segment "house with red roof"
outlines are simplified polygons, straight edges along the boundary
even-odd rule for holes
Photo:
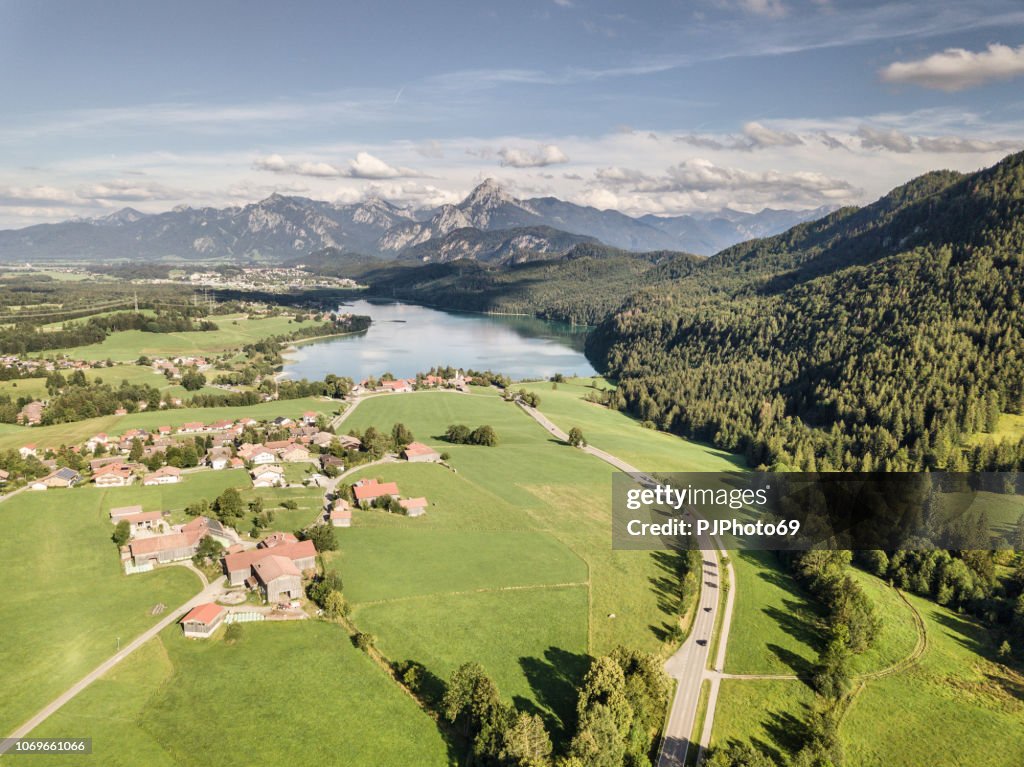
[[[403,509],[408,517],[416,517],[421,516],[426,513],[428,502],[426,498],[418,497],[419,498],[403,499],[398,502]]]
[[[172,466],[165,466],[147,475],[143,480],[143,484],[147,486],[179,483],[182,478],[182,469]]]
[[[252,549],[247,551],[226,555],[221,561],[230,586],[236,586],[244,584],[253,574],[253,565],[269,556],[276,556],[288,558],[299,572],[316,569],[316,549],[312,541],[306,540],[293,543],[282,543],[273,547]]]
[[[94,470],[93,476],[93,480],[96,486],[101,487],[124,487],[130,485],[134,478],[132,469],[128,466],[120,462],[116,462],[101,466]]]
[[[389,496],[395,499],[400,499],[398,485],[394,482],[381,483],[374,479],[358,481],[353,487],[355,498],[359,505],[365,508],[370,506],[378,499],[384,496]]]
[[[279,545],[296,543],[299,541],[294,534],[286,532],[274,532],[262,540],[257,544],[257,548],[272,548]]]
[[[411,442],[401,453],[402,457],[409,462],[439,462],[441,459],[440,453],[425,444],[417,442]]]
[[[227,614],[225,608],[214,603],[206,603],[197,606],[182,618],[181,623],[185,638],[209,638],[223,622]]]
[[[334,501],[333,505],[326,515],[326,521],[335,527],[351,527],[353,514],[351,506],[347,500],[339,498]]]
[[[256,586],[268,602],[272,603],[277,602],[283,597],[290,599],[299,597],[303,595],[301,570],[297,567],[293,560],[287,556],[272,553],[252,564],[252,577]],[[274,552],[273,548],[265,551]]]

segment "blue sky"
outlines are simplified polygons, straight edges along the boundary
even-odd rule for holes
[[[276,191],[347,202],[373,194],[416,207],[457,200],[479,180],[493,175],[521,196],[548,194],[632,213],[671,214],[728,205],[749,210],[865,202],[929,168],[981,168],[1024,144],[1024,3],[1006,0],[855,2],[839,0],[692,0],[676,2],[599,2],[595,1],[300,3],[0,2],[0,227],[96,215],[127,205],[152,212],[178,205],[241,205]]]

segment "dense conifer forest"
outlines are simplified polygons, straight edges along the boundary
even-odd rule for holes
[[[810,470],[1016,469],[1024,462],[1024,444],[983,445],[966,452],[957,448],[969,435],[995,430],[1001,412],[1021,413],[1024,405],[1024,153],[975,174],[931,173],[913,181],[863,209],[846,209],[778,236],[741,244],[705,261],[675,266],[680,279],[667,279],[635,293],[590,336],[587,353],[620,382],[611,402],[664,429],[746,454],[752,466]]]

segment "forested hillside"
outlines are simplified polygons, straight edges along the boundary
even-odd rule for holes
[[[685,272],[704,258],[667,251],[632,253],[596,243],[580,243],[561,256],[523,250],[492,264],[463,260],[425,265],[375,261],[357,258],[328,248],[305,259],[307,268],[322,274],[354,277],[370,286],[370,292],[378,296],[405,299],[451,309],[535,315],[542,318],[587,324],[596,324],[621,305],[625,296],[643,287]]]
[[[661,427],[746,453],[751,464],[803,469],[990,469],[1020,467],[1024,445],[976,448],[970,456],[955,448],[966,435],[993,430],[1001,411],[1019,413],[1024,406],[1024,154],[1019,153],[986,170],[966,176],[945,172],[926,174],[862,209],[846,209],[778,236],[739,245],[702,263],[684,265],[689,275],[640,290],[592,334],[587,352],[620,381],[616,404]]]

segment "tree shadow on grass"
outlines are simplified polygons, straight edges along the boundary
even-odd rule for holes
[[[650,585],[657,598],[659,611],[669,618],[660,626],[651,625],[650,629],[659,641],[666,641],[676,624],[676,617],[686,610],[688,605],[683,605],[681,596],[682,578],[686,575],[687,563],[687,550],[682,548],[675,548],[667,550],[652,551],[651,556],[657,567],[659,573],[649,578]],[[701,566],[714,565],[714,562],[706,562]]]
[[[949,630],[947,633],[962,646],[972,652],[986,657],[990,655],[992,651],[991,641],[988,634],[980,626],[968,619],[944,610],[935,610],[931,616],[935,621]]]
[[[777,763],[786,764],[786,758],[798,752],[805,744],[808,738],[808,733],[805,721],[806,717],[810,710],[809,705],[801,703],[799,713],[784,711],[775,711],[767,712],[766,717],[762,724],[771,741],[767,743],[756,738],[751,739],[753,744],[773,757]]]
[[[401,682],[413,690],[426,707],[439,713],[447,684],[420,662],[411,659],[390,664],[393,671]],[[448,764],[463,764],[467,756],[471,744],[455,727],[445,720],[443,716],[439,716],[436,722],[438,731],[445,743],[448,754]]]
[[[805,604],[791,600],[783,600],[781,608],[773,606],[764,608],[764,613],[770,618],[787,634],[812,648],[816,652],[821,650],[825,644],[825,639],[818,616],[806,609]]]
[[[555,743],[565,743],[575,729],[576,721],[575,711],[578,694],[578,687],[592,660],[589,655],[571,652],[557,647],[549,647],[544,654],[544,658],[520,657],[519,663],[538,703],[522,698],[515,698],[517,708],[539,715],[543,720]]]
[[[813,674],[814,668],[814,663],[792,651],[775,644],[769,644],[765,646],[771,652],[800,679],[805,682],[809,681]]]

